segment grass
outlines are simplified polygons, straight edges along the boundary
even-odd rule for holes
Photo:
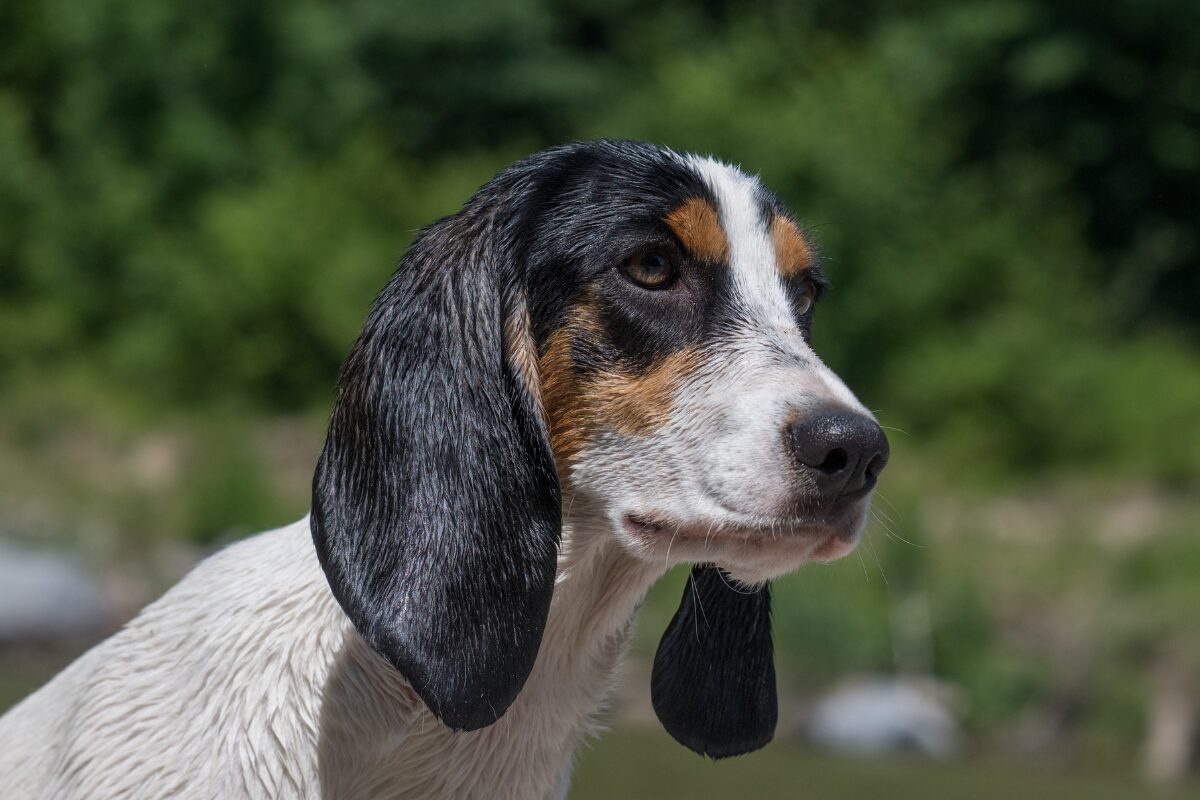
[[[1133,776],[1034,768],[991,760],[963,760],[944,763],[913,759],[857,759],[833,756],[779,740],[758,753],[720,762],[700,758],[675,743],[664,731],[619,727],[581,753],[569,796],[573,800],[621,799],[626,800],[656,800],[749,797],[759,800],[778,798],[817,800],[967,798],[974,800],[999,800],[1052,798],[1059,800],[1180,800],[1200,796],[1200,784],[1160,789],[1146,786]]]

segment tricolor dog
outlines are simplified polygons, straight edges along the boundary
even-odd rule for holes
[[[675,563],[695,564],[679,610],[661,641],[652,675],[652,702],[663,725],[683,746],[715,758],[745,753],[769,742],[777,719],[767,583],[807,562],[839,558],[857,545],[877,477],[888,460],[888,441],[870,414],[809,347],[809,329],[824,285],[815,244],[772,193],[733,166],[639,142],[597,141],[547,149],[500,172],[458,211],[422,232],[377,300],[342,370],[306,519],[235,544],[206,560],[163,597],[0,719],[0,784],[5,798],[540,798],[566,795],[573,757],[612,688],[638,606],[653,582]]]

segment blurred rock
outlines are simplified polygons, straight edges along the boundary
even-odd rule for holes
[[[1161,653],[1152,672],[1150,697],[1147,712],[1145,740],[1143,746],[1143,773],[1147,779],[1157,783],[1172,783],[1184,780],[1200,750],[1200,709],[1189,664],[1176,653]]]
[[[111,626],[114,621],[113,610],[99,582],[67,556],[56,552],[28,550],[0,539],[0,645],[29,641],[50,641],[82,635]]]
[[[948,758],[956,753],[962,741],[952,689],[931,679],[921,679],[880,676],[860,679],[845,683],[818,699],[807,719],[804,732],[816,744],[834,751],[857,754],[874,755],[899,752],[914,752],[938,758]]]

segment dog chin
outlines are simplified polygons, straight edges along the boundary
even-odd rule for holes
[[[814,523],[792,521],[755,525],[705,520],[676,521],[662,515],[630,513],[621,516],[618,535],[628,549],[639,558],[669,567],[683,562],[716,564],[741,583],[755,585],[787,574],[810,562],[831,562],[852,553],[859,541],[865,524],[867,505],[865,498],[858,506],[836,519]]]

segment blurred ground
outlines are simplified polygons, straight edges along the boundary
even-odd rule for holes
[[[1052,798],[1062,800],[1183,800],[1200,794],[1200,783],[1165,790],[1150,790],[1124,773],[1108,774],[1103,765],[1068,771],[1033,768],[1018,763],[970,758],[952,764],[895,758],[866,760],[822,754],[791,743],[774,743],[758,753],[728,761],[709,762],[685,750],[660,731],[621,727],[612,731],[581,756],[570,795],[573,800],[623,798],[627,800],[724,800],[731,797],[755,797],[764,800],[802,798],[817,800],[968,798],[972,800],[1010,800],[1014,798]]]

